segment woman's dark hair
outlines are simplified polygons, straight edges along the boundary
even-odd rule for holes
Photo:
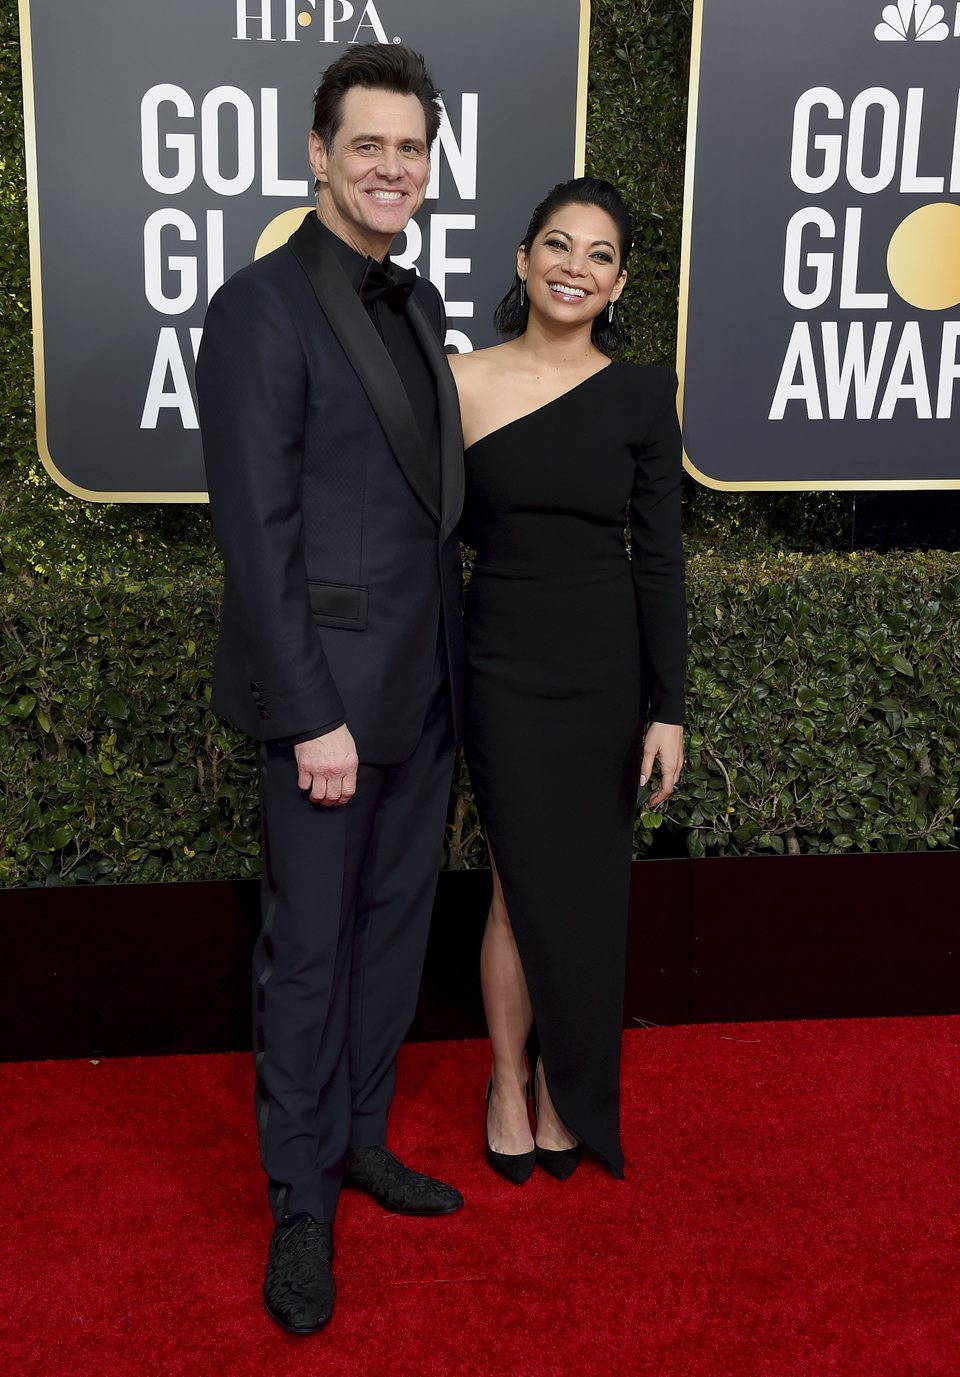
[[[329,151],[342,124],[342,107],[345,94],[351,88],[381,89],[418,98],[424,111],[428,150],[437,136],[441,117],[440,94],[428,72],[423,56],[402,45],[362,44],[348,49],[327,68],[314,97],[313,130]]]
[[[531,217],[522,245],[528,256],[538,234],[560,208],[574,204],[596,206],[606,212],[615,223],[620,243],[619,272],[625,267],[633,243],[633,221],[631,212],[615,187],[607,181],[582,176],[556,185],[536,207]],[[525,292],[521,293],[521,279],[515,274],[514,282],[497,307],[494,316],[494,323],[499,333],[517,336],[526,330],[529,312],[529,301]],[[592,343],[603,352],[609,354],[619,352],[625,341],[618,301],[614,306],[612,320],[608,320],[607,311],[602,311],[593,321],[591,335]]]

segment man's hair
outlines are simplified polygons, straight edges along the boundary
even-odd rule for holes
[[[349,48],[327,68],[314,97],[314,116],[312,128],[327,149],[331,150],[342,123],[343,100],[347,91],[354,87],[385,90],[419,98],[425,117],[428,150],[437,136],[441,117],[440,94],[426,68],[423,56],[402,45],[363,44]]]

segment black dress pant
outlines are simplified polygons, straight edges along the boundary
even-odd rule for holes
[[[387,1115],[394,1088],[396,1056],[415,1011],[437,878],[452,770],[453,746],[447,676],[440,674],[417,749],[402,763],[384,766],[360,765],[356,796],[341,808],[313,804],[299,791],[293,748],[262,744],[258,757],[263,838],[262,929],[254,955],[254,1041],[257,1109],[261,1159],[268,1176],[270,1205],[276,1218],[305,1211],[321,1222],[334,1220],[347,1147],[385,1143]]]

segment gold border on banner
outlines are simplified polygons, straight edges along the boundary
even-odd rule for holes
[[[589,46],[591,13],[590,0],[580,0],[579,37],[577,92],[574,163],[574,177],[583,177],[585,170],[586,129],[589,67]]]
[[[45,385],[37,153],[30,0],[19,0],[20,28],[29,239],[37,452],[46,472],[62,489],[74,496],[88,501],[135,503],[159,502],[182,503],[208,503],[207,492],[154,492],[128,491],[106,492],[84,488],[74,483],[61,472],[53,460],[48,447]]]
[[[693,211],[700,66],[701,62],[703,8],[710,0],[693,0],[693,16],[685,168],[676,367],[679,381],[677,404],[681,427],[684,413],[685,371]],[[777,481],[770,480],[726,481],[713,478],[698,468],[689,457],[684,443],[683,464],[688,473],[704,486],[720,491],[858,491],[960,489],[960,479],[909,479]]]
[[[76,497],[92,502],[143,503],[209,503],[207,491],[127,491],[105,492],[80,487],[64,475],[53,460],[48,448],[44,359],[36,125],[30,6],[31,0],[18,0],[20,30],[28,217],[37,453],[47,473],[63,490]],[[589,61],[590,0],[579,0],[578,54],[574,160],[574,176],[583,176],[585,165],[586,127]]]

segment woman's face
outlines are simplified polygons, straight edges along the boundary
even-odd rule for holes
[[[524,282],[532,313],[541,314],[551,321],[579,324],[589,323],[621,295],[627,275],[619,269],[621,249],[616,224],[605,211],[596,206],[571,203],[555,210],[535,238],[528,255],[521,245],[517,261],[518,274]]]

